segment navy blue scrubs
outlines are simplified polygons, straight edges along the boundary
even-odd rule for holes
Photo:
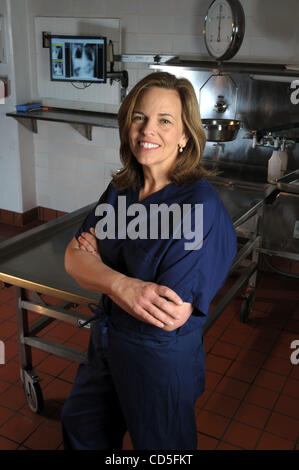
[[[191,302],[194,308],[192,315],[182,327],[170,332],[140,321],[129,315],[104,294],[97,309],[96,318],[92,323],[90,341],[86,360],[79,366],[73,389],[62,411],[62,419],[65,449],[100,450],[122,449],[122,437],[128,429],[135,450],[143,449],[160,450],[197,449],[197,437],[194,410],[195,401],[205,389],[205,355],[203,341],[202,327],[208,315],[210,302],[223,284],[233,261],[236,251],[236,235],[230,218],[216,190],[203,178],[195,183],[180,185],[170,184],[139,202],[139,190],[118,191],[110,184],[75,236],[97,226],[103,215],[98,217],[98,206],[103,203],[110,204],[118,215],[118,204],[125,209],[118,196],[125,196],[126,208],[137,203],[142,204],[146,210],[144,219],[141,223],[147,222],[147,232],[145,238],[134,239],[124,235],[124,230],[134,218],[131,214],[126,220],[126,227],[120,227],[116,216],[115,239],[107,238],[99,241],[99,249],[103,262],[112,268],[128,276],[167,286],[176,292],[184,302]],[[170,218],[171,224],[170,236],[150,239],[151,205],[163,203],[169,206],[175,203],[190,208],[190,230],[194,232],[196,226],[196,204],[203,207],[202,244],[198,249],[185,249],[190,240],[182,228],[180,237],[172,234],[177,233],[174,219]]]

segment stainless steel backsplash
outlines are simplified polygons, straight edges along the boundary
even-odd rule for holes
[[[268,147],[257,146],[252,149],[252,140],[244,138],[249,131],[266,129],[269,131],[273,128],[299,123],[299,104],[295,105],[291,101],[291,95],[294,91],[291,87],[291,83],[271,81],[264,81],[253,79],[248,73],[224,73],[232,80],[227,80],[227,86],[224,90],[225,81],[217,81],[216,74],[209,80],[213,73],[205,71],[198,71],[186,70],[182,67],[168,67],[164,69],[178,76],[184,76],[191,81],[196,91],[200,105],[201,117],[206,118],[241,119],[242,125],[235,140],[230,142],[225,142],[217,145],[212,142],[207,142],[203,158],[211,160],[215,159],[228,163],[238,163],[266,168],[273,149]],[[288,149],[288,170],[299,168],[299,143]],[[273,135],[299,140],[299,127],[278,132],[273,132]],[[223,96],[229,105],[226,111],[220,114],[213,109],[219,95]],[[233,98],[234,88],[229,82],[235,83],[237,90],[237,100]]]

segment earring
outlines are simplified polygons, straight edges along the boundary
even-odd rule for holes
[[[179,146],[179,153],[182,153],[184,149],[182,146]]]

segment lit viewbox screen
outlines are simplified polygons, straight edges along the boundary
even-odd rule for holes
[[[50,58],[51,80],[56,81],[72,81],[106,83],[106,37],[62,36],[51,36],[50,41]]]

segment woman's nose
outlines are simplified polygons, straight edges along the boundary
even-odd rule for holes
[[[155,133],[155,126],[156,128],[154,121],[150,119],[148,119],[144,121],[142,128],[142,133],[145,135],[151,135]]]

